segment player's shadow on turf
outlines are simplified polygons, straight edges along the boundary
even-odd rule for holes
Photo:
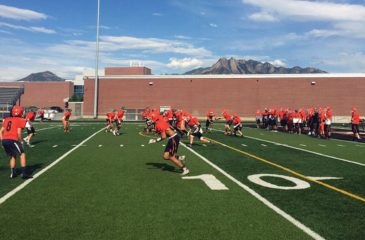
[[[34,174],[32,173],[38,169],[42,168],[43,164],[41,163],[37,163],[39,164],[29,165],[27,167],[28,172],[30,175]]]
[[[151,169],[161,169],[163,171],[167,171],[176,173],[177,171],[174,167],[165,163],[146,163],[146,165],[154,167],[152,168],[148,168]]]

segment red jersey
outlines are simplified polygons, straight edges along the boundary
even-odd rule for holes
[[[351,123],[354,124],[359,124],[360,122],[360,114],[359,116],[358,112],[353,112],[352,114]]]
[[[226,120],[227,121],[231,120],[231,116],[225,111],[224,113],[223,111],[223,116]]]
[[[241,123],[241,119],[237,116],[233,118],[233,124],[236,125]]]
[[[214,112],[210,111],[211,112],[207,112],[206,117],[209,119],[213,119],[214,115],[215,116]]]
[[[331,120],[332,116],[332,112],[329,111],[329,109],[326,113],[326,119],[327,119]]]
[[[70,116],[71,116],[71,112],[68,112],[68,111],[64,113],[64,118],[65,120],[69,120]]]
[[[166,131],[166,129],[170,128],[170,124],[165,121],[161,120],[160,120],[156,122],[155,128],[157,133],[161,133],[165,131]]]
[[[29,111],[31,112],[28,112],[26,116],[26,120],[33,121],[34,121],[36,115],[34,111]]]
[[[195,118],[191,118],[188,123],[187,123],[189,127],[193,127],[195,125],[200,125],[200,123],[198,119],[194,117]]]
[[[18,128],[22,128],[21,129],[25,128],[26,122],[26,120],[20,117],[10,117],[5,119],[2,125],[4,131],[3,134],[2,139],[6,140],[6,139],[18,141],[19,140],[18,133]]]
[[[110,112],[105,115],[107,115],[107,119],[112,120],[115,118],[115,113],[114,112]]]
[[[39,110],[38,113],[38,115],[42,116],[43,114],[44,116],[45,111],[43,110]]]
[[[117,117],[118,119],[122,119],[124,115],[125,111],[123,109],[119,109],[117,113]]]

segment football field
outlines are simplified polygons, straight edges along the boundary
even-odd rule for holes
[[[104,123],[72,123],[71,134],[64,134],[59,123],[35,125],[38,135],[33,138],[33,148],[26,147],[27,159],[34,178],[25,181],[20,178],[9,179],[8,159],[2,149],[0,155],[0,239],[99,239],[364,239],[365,232],[365,144],[335,140],[323,140],[309,137],[270,132],[260,129],[244,128],[244,138],[222,135],[223,125],[216,124],[214,132],[204,134],[214,142],[206,145],[196,141],[192,148],[186,147],[187,140],[183,138],[179,148],[179,155],[187,155],[186,165],[191,170],[189,175],[181,177],[178,170],[168,161],[163,160],[162,156],[166,141],[148,145],[148,140],[155,135],[143,133],[143,123],[127,123],[123,125],[121,136],[115,136],[104,132]]]

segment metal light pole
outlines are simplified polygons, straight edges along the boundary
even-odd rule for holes
[[[98,0],[97,13],[96,35],[96,52],[95,71],[95,84],[94,91],[94,118],[97,118],[98,116],[98,99],[99,81],[98,71],[99,61],[99,27],[100,9],[100,0]]]

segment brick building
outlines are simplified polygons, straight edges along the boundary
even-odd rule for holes
[[[99,77],[99,89],[98,114],[104,116],[108,112],[123,105],[130,109],[142,109],[148,106],[152,107],[169,106],[186,110],[197,116],[204,116],[209,109],[214,109],[218,114],[223,108],[231,112],[235,112],[241,116],[253,116],[257,109],[262,110],[266,107],[308,108],[314,106],[331,106],[335,115],[348,116],[352,106],[357,106],[361,114],[365,113],[365,74],[298,74],[272,75],[152,75],[149,69],[140,67],[132,68],[105,68],[105,76]],[[84,116],[92,116],[94,107],[94,76],[89,76],[84,78],[84,103],[83,110]]]

